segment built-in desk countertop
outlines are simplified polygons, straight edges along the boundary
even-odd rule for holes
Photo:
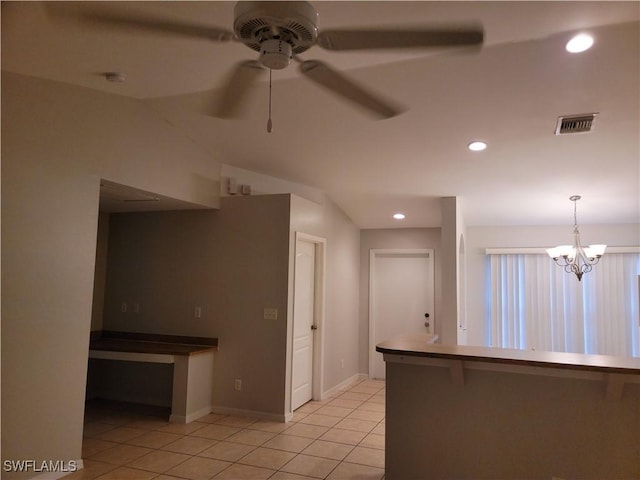
[[[187,356],[216,351],[218,347],[218,338],[181,336],[128,332],[102,331],[100,332],[92,332],[92,337],[90,341],[90,358],[115,359],[134,361],[145,361],[159,363],[174,363],[173,356]]]
[[[89,350],[89,358],[94,359],[173,364],[172,408],[170,421],[178,423],[186,423],[211,413],[213,381],[213,354],[218,348],[218,338],[164,335],[129,332],[102,331],[92,333]]]

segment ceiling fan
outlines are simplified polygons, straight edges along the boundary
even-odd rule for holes
[[[287,68],[293,60],[299,64],[299,70],[302,75],[341,97],[354,103],[382,118],[391,118],[401,113],[398,108],[359,85],[324,62],[316,60],[302,60],[299,55],[316,46],[326,50],[335,51],[478,46],[483,42],[483,30],[480,26],[425,29],[416,28],[396,29],[336,29],[319,31],[317,26],[318,14],[310,3],[303,1],[240,1],[235,5],[233,31],[221,28],[127,15],[94,12],[82,14],[82,20],[136,29],[206,39],[217,42],[238,41],[259,53],[259,60],[247,60],[237,63],[231,74],[216,116],[226,118],[234,115],[251,85],[264,70],[277,70]]]

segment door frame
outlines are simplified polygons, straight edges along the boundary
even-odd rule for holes
[[[297,247],[298,241],[302,241],[314,244],[315,248],[315,264],[314,272],[315,276],[314,293],[314,324],[318,327],[313,334],[312,379],[312,400],[321,400],[322,395],[323,373],[324,332],[325,298],[326,256],[326,239],[324,238],[300,232],[296,232],[295,236],[294,259],[294,263],[297,258]],[[291,393],[293,391],[293,360],[291,360],[291,375],[289,387]],[[292,303],[295,309],[295,290],[294,288]],[[292,350],[294,339],[292,334],[290,340]],[[290,402],[289,411],[292,411]],[[295,263],[293,270],[295,276]],[[295,287],[295,277],[293,283]]]
[[[374,303],[375,293],[375,263],[376,257],[384,255],[427,255],[430,260],[429,270],[428,274],[431,280],[433,288],[432,288],[430,301],[431,307],[430,318],[433,325],[433,333],[436,334],[435,297],[435,270],[434,249],[412,249],[370,249],[369,262],[369,337],[368,374],[369,378],[373,378],[373,368],[375,356],[375,323],[374,325],[375,311]]]
[[[464,233],[459,236],[458,257],[457,262],[458,260],[457,282],[458,286],[457,291],[457,323],[458,327],[457,332],[457,341],[458,345],[467,345],[467,274],[466,251],[466,243]]]

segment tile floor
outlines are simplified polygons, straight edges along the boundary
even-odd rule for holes
[[[84,469],[69,475],[64,479],[135,480],[160,480],[183,479],[195,480],[224,479],[286,480],[335,479],[380,480],[384,477],[385,396],[383,381],[361,380],[321,402],[309,402],[295,411],[293,420],[286,424],[250,418],[211,414],[187,425],[168,423],[166,411],[106,402],[89,402],[86,409],[83,448]]]

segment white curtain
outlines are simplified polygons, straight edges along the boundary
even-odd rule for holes
[[[574,274],[568,274],[546,255],[534,254],[490,254],[490,272],[489,327],[492,346],[509,348],[640,357],[640,328],[639,295],[640,255],[635,253],[615,253],[604,255],[598,264],[579,281]]]

